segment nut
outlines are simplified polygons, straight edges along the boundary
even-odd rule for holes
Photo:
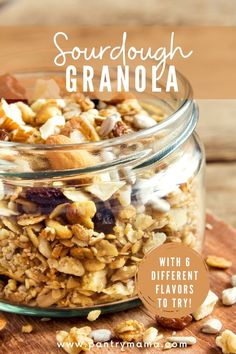
[[[48,152],[47,155],[52,168],[55,170],[74,169],[79,168],[83,168],[95,165],[99,161],[92,154],[85,150],[73,149],[72,146],[71,151],[66,150],[63,148],[63,152],[56,151]],[[52,135],[46,139],[46,144],[51,145],[74,144],[73,140],[65,136],[61,135]]]
[[[156,328],[152,327],[151,327],[147,329],[146,329],[143,334],[143,342],[146,343],[150,344],[155,342],[157,338],[158,334],[158,330]]]
[[[87,320],[90,321],[94,321],[100,316],[101,312],[101,310],[92,310],[94,311],[90,311],[87,316]]]
[[[141,323],[135,320],[129,320],[122,322],[117,325],[114,330],[116,337],[128,342],[134,341],[136,342],[141,340],[143,336],[144,330],[144,325]]]
[[[219,333],[222,327],[222,324],[220,320],[213,318],[210,319],[203,323],[201,330],[204,333],[210,334],[214,334]]]
[[[202,304],[200,306],[197,311],[192,314],[195,320],[200,320],[205,317],[209,315],[213,310],[215,305],[218,300],[218,296],[215,294],[210,290],[206,298]]]
[[[118,121],[115,125],[114,129],[112,131],[114,137],[119,137],[126,134],[130,133],[133,131],[122,121]]]
[[[133,123],[135,127],[135,128],[140,129],[144,129],[149,128],[157,124],[157,122],[152,118],[146,115],[142,114],[136,114],[133,118]]]
[[[98,330],[93,330],[90,335],[94,342],[107,342],[111,340],[112,336],[112,332],[110,330],[106,329],[96,329]]]
[[[22,118],[20,109],[15,105],[17,104],[9,104],[3,99],[1,99],[0,104],[0,128],[6,130],[7,132],[11,132],[16,129],[19,128],[24,125]]]
[[[184,343],[188,345],[192,345],[196,344],[197,341],[195,337],[191,336],[171,336],[173,337],[168,337],[166,338],[168,342],[175,343]]]
[[[158,316],[156,316],[156,320],[158,324],[159,324],[164,328],[166,328],[176,330],[181,330],[188,326],[192,321],[193,319],[191,315],[187,315],[179,318],[169,318]]]
[[[232,305],[236,303],[236,287],[232,287],[234,288],[230,288],[223,290],[222,295],[222,300],[223,304],[228,306]]]
[[[92,229],[94,226],[92,219],[94,216],[96,212],[96,206],[94,202],[92,201],[82,201],[80,202],[75,202],[71,204],[68,205],[66,213],[66,216],[68,220],[71,224],[75,224],[80,223],[86,227]]]
[[[223,269],[226,269],[232,266],[232,262],[228,260],[224,259],[226,258],[210,255],[208,257],[207,255],[206,261],[207,265],[211,266],[212,267]]]
[[[77,117],[70,119],[64,126],[61,130],[60,134],[64,135],[68,137],[72,135],[70,134],[78,130],[88,141],[99,141],[100,139],[94,127],[93,126],[86,117],[82,116],[77,116]]]
[[[118,112],[115,112],[115,113],[109,116],[108,115],[104,121],[103,121],[99,130],[99,134],[101,137],[105,137],[105,136],[109,135],[109,134],[114,128],[117,122],[121,120],[120,115]]]
[[[220,336],[216,337],[216,345],[221,348],[222,352],[225,354],[235,354],[236,352],[236,334],[229,330],[226,330],[222,332]]]
[[[153,210],[162,213],[167,213],[170,209],[170,204],[165,200],[160,198],[154,197],[155,198],[151,198],[147,203]]]

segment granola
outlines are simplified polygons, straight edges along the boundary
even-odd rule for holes
[[[21,154],[16,151],[12,153],[7,145],[0,153],[0,158],[12,166],[14,173],[22,172],[29,173],[45,172],[46,180],[27,180],[22,183],[10,179],[0,183],[0,298],[6,301],[30,306],[71,308],[91,306],[132,298],[136,295],[134,280],[140,262],[146,253],[166,242],[181,242],[198,251],[202,245],[202,232],[200,228],[201,218],[199,211],[199,180],[194,177],[194,171],[175,181],[175,171],[185,169],[186,161],[177,156],[176,161],[170,161],[157,166],[153,164],[147,169],[143,168],[137,172],[125,162],[121,167],[105,168],[98,172],[88,173],[87,169],[92,169],[98,165],[106,166],[120,158],[118,150],[108,148],[98,152],[85,147],[75,148],[75,144],[97,142],[109,139],[113,139],[151,127],[165,119],[165,112],[156,109],[154,113],[147,109],[137,100],[133,98],[107,102],[86,97],[80,93],[55,99],[44,98],[53,90],[59,91],[54,80],[41,81],[36,89],[37,93],[34,99],[29,101],[18,98],[13,102],[9,102],[3,98],[0,103],[0,139],[3,144],[20,142],[35,147],[46,148],[45,153],[29,154],[25,149]],[[86,171],[78,175],[66,176],[48,180],[51,173],[74,171],[79,168]],[[132,145],[132,151],[142,152],[144,146],[139,146],[139,141]],[[155,143],[152,137],[145,142],[150,145]],[[56,144],[56,150],[49,149]],[[123,151],[129,148],[124,144]]]

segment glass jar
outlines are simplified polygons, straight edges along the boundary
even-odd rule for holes
[[[167,117],[155,126],[138,132],[103,141],[70,145],[33,145],[0,141],[0,171],[1,177],[0,228],[0,310],[26,314],[45,316],[65,316],[84,315],[93,308],[101,308],[103,312],[117,311],[137,305],[134,280],[138,265],[146,253],[166,242],[175,242],[182,243],[200,252],[202,248],[204,236],[204,188],[203,184],[204,158],[203,148],[194,130],[198,117],[198,109],[192,98],[191,88],[186,80],[180,74],[181,94],[167,95],[164,100],[151,95],[143,95],[141,101],[142,106],[151,113],[163,111]],[[32,78],[42,77],[42,74],[16,74],[20,82],[29,86]],[[56,74],[45,73],[45,78]]]

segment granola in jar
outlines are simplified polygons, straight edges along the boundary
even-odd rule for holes
[[[37,83],[35,92],[42,95],[26,101],[21,88],[22,99],[10,100],[2,98],[0,104],[0,158],[1,162],[0,209],[0,298],[7,302],[44,308],[51,307],[67,308],[90,307],[136,297],[134,279],[140,262],[146,253],[166,242],[178,242],[200,251],[203,237],[203,216],[201,174],[202,157],[199,145],[194,137],[188,137],[178,146],[176,136],[172,136],[174,125],[156,132],[156,127],[167,120],[167,114],[163,108],[131,98],[106,101],[87,97],[80,93],[45,99],[46,93],[58,86],[55,80],[42,80]],[[167,143],[170,149],[166,151]]]

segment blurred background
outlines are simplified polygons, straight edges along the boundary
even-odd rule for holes
[[[236,0],[133,0],[37,0],[0,0],[0,25],[75,25],[79,26],[106,25],[127,25],[136,26],[141,34],[144,25],[179,25],[228,26],[236,26]],[[236,100],[197,100],[200,107],[200,121],[198,127],[198,132],[205,144],[207,161],[206,185],[207,189],[207,207],[220,217],[236,227],[236,147]],[[235,46],[232,45],[232,50],[236,50]],[[5,55],[2,49],[0,55]]]
[[[1,25],[22,24],[75,24],[84,25],[127,24],[150,25],[163,24],[194,25],[236,25],[236,0],[121,0],[117,1],[111,0],[13,0],[0,0],[1,5],[0,14],[0,21]]]

